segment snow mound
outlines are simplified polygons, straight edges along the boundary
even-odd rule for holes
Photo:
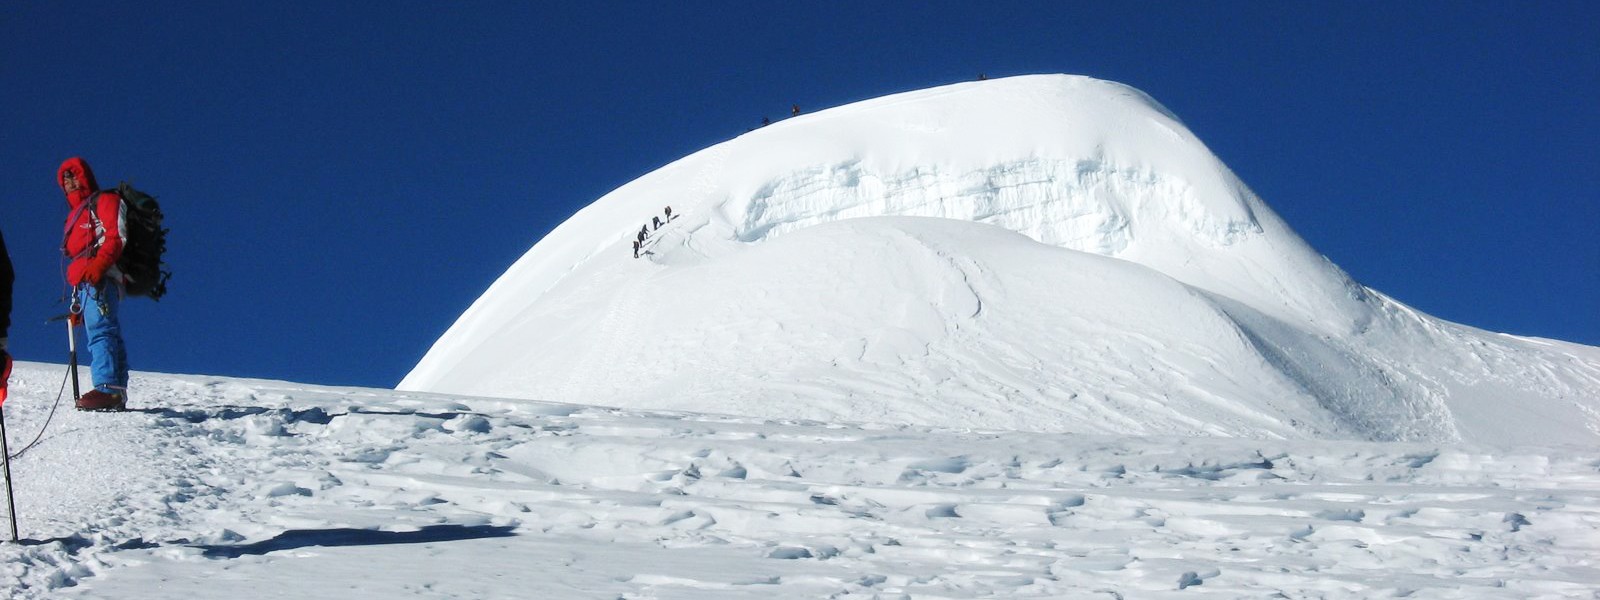
[[[524,255],[452,326],[400,385],[401,389],[761,416],[1061,432],[1593,444],[1600,436],[1600,348],[1492,334],[1437,320],[1360,285],[1304,242],[1169,112],[1137,89],[1089,78],[1053,75],[964,83],[870,100],[780,122],[691,155],[623,186],[575,214]],[[668,204],[675,217],[653,233],[640,260],[628,248],[639,227]]]

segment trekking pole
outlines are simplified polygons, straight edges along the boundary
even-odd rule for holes
[[[5,429],[3,410],[0,410],[0,456],[4,456],[4,475],[7,495],[8,509],[8,514],[10,522],[11,540],[16,543],[19,539],[13,490],[13,483],[10,466],[10,458]],[[5,390],[0,387],[0,397],[6,394]]]
[[[10,522],[11,538],[13,542],[19,541],[13,489],[13,483],[10,466],[10,455],[8,445],[8,438],[5,430],[3,405],[8,395],[8,385],[12,362],[8,354],[5,358],[4,373],[4,379],[0,381],[0,457],[4,457],[4,475],[8,505],[8,514]]]

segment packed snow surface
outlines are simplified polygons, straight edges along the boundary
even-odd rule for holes
[[[1495,447],[1455,444],[1034,433],[758,418],[135,372],[132,412],[107,414],[58,411],[35,445],[11,462],[21,543],[0,543],[0,596],[19,599],[542,598],[560,599],[871,598],[1593,598],[1600,585],[1600,454],[1595,448]],[[21,364],[4,407],[11,451],[21,450],[43,428],[63,382],[62,365]]]
[[[1107,81],[1060,75],[969,82],[870,100],[781,121],[679,160],[601,197],[543,238],[465,312],[401,384],[399,389],[761,417],[1075,433],[1518,444],[1600,442],[1600,348],[1492,333],[1438,320],[1359,284],[1309,246],[1169,112],[1139,91]],[[649,235],[642,258],[633,258],[630,243],[669,204],[674,217]]]

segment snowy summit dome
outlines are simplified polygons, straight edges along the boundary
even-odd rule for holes
[[[1083,77],[1047,75],[964,83],[883,97],[782,121],[693,154],[623,186],[578,212],[522,256],[449,330],[401,385],[401,389],[761,416],[1063,432],[1594,443],[1600,434],[1600,348],[1492,334],[1433,319],[1358,284],[1304,242],[1173,115],[1137,89]],[[649,235],[637,260],[630,249],[641,230],[669,204],[674,217]]]

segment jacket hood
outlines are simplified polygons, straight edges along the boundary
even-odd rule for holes
[[[79,180],[86,184],[84,188],[77,192],[66,194],[69,205],[75,207],[92,193],[100,189],[89,166],[81,157],[72,157],[65,160],[58,169],[57,178],[58,188],[64,187],[65,175],[70,172],[74,173]]]

